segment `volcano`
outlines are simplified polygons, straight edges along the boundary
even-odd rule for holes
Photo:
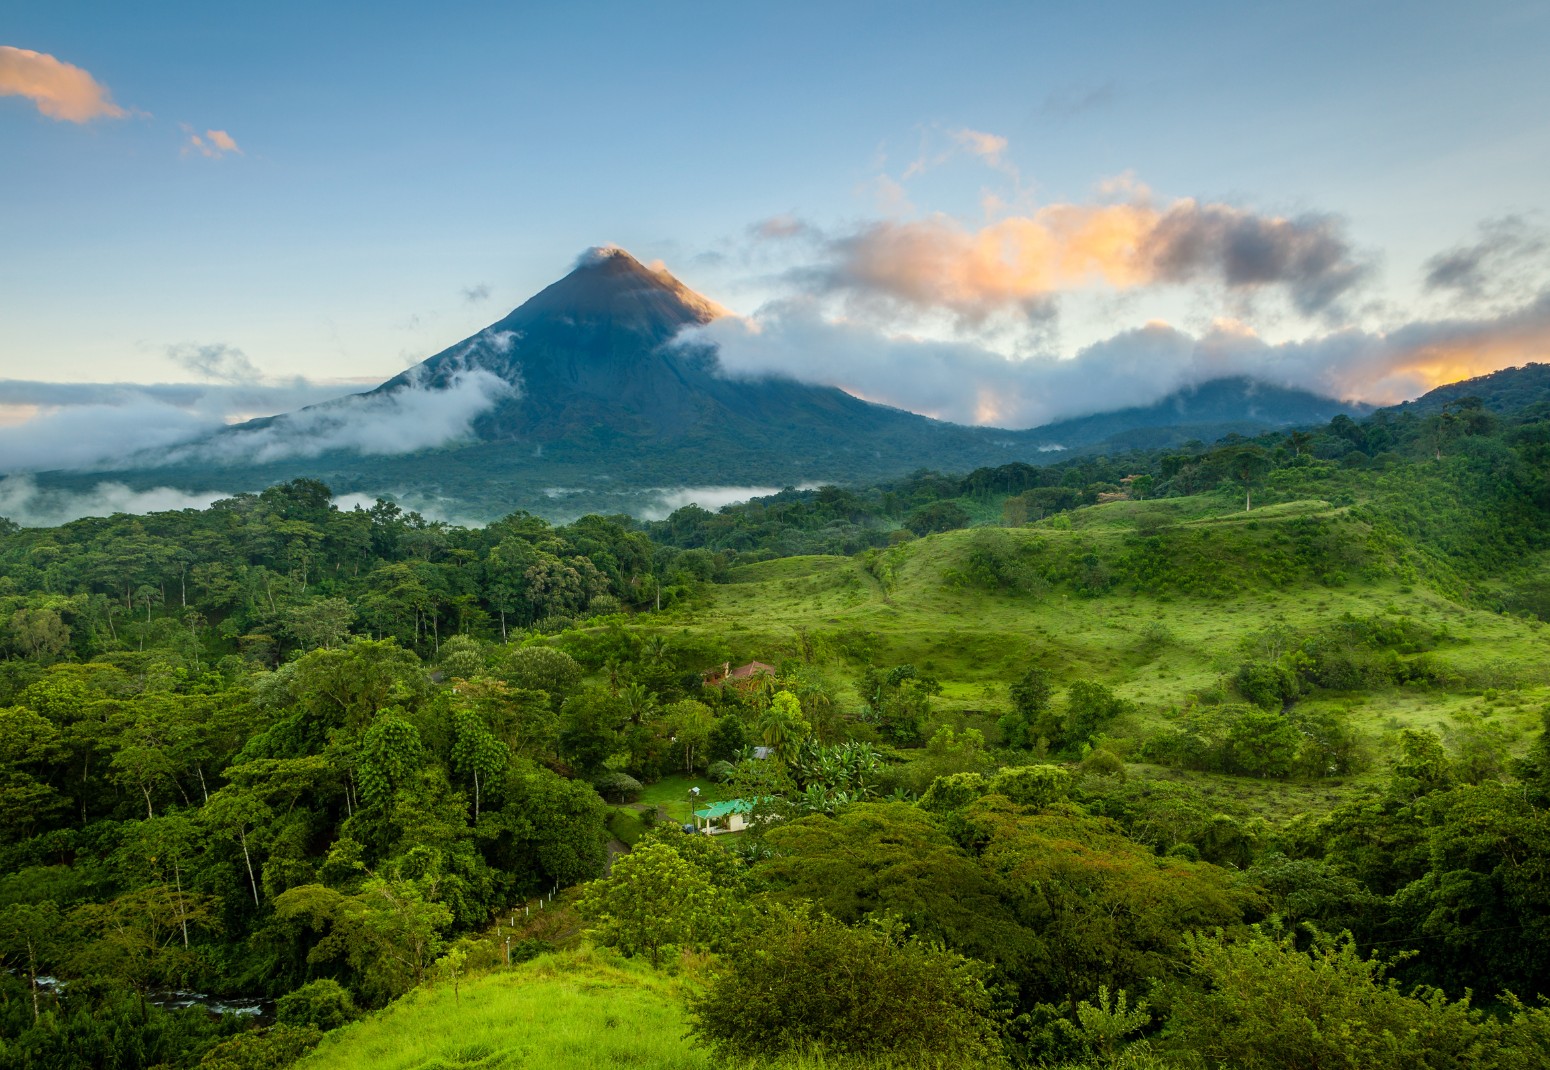
[[[965,427],[865,401],[836,388],[776,376],[732,377],[722,369],[714,346],[697,340],[693,329],[727,313],[665,271],[643,265],[622,249],[606,246],[586,252],[569,273],[500,320],[365,393],[238,425],[159,457],[141,457],[112,477],[133,486],[171,486],[189,490],[251,490],[296,477],[320,478],[340,494],[387,494],[464,519],[490,519],[520,508],[559,519],[588,511],[639,512],[674,488],[736,487],[757,488],[878,481],[922,468],[953,472],[1017,461],[1043,464],[1080,449],[1150,445],[1325,420],[1349,408],[1324,398],[1243,381],[1204,384],[1148,407],[1026,431]],[[76,472],[51,481],[82,484],[93,476]]]

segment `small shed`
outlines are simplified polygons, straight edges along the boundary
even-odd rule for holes
[[[753,804],[750,800],[735,799],[712,804],[693,813],[696,829],[703,834],[712,835],[742,831],[748,826],[748,818],[753,808]]]

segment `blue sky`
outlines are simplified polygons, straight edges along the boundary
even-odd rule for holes
[[[1094,404],[1051,362],[1123,344],[1125,367],[1171,367],[1147,389],[1178,383],[1178,350],[1209,338],[1255,339],[1222,368],[1270,360],[1287,380],[1385,401],[1442,374],[1394,341],[1405,329],[1472,349],[1465,370],[1536,357],[1545,337],[1531,308],[1546,286],[1542,233],[1550,203],[1550,7],[1542,3],[1134,4],[661,4],[11,4],[0,29],[0,191],[0,379],[75,383],[196,381],[297,386],[292,380],[379,380],[475,331],[562,274],[583,248],[611,241],[655,261],[744,317],[722,332],[734,367],[823,376],[863,394],[952,418],[1027,423]],[[931,296],[962,276],[952,259],[975,243],[1068,243],[1106,205],[1155,247],[1158,219],[1196,236],[1243,230],[1326,244],[1342,276],[1303,266],[1244,282],[1209,256],[1172,269],[1089,258],[1027,278],[950,300]],[[1026,394],[1010,408],[934,399],[942,377],[892,396],[883,388],[919,365],[950,369],[999,358],[1017,367],[985,376],[978,392]],[[47,114],[32,52],[79,69],[108,95],[84,122]],[[1441,253],[1476,251],[1471,286],[1425,285]],[[57,412],[32,394],[0,391],[0,417],[19,427]],[[1347,357],[1327,346],[1353,331],[1388,355]],[[905,247],[926,261],[908,280],[877,267]],[[198,420],[265,404],[212,394]],[[1013,384],[1031,359],[1045,378]],[[1360,376],[1330,362],[1368,360]],[[1508,343],[1492,325],[1515,316]]]

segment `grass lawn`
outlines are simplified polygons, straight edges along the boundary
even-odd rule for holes
[[[639,810],[629,806],[619,806],[611,809],[608,820],[608,827],[612,837],[632,848],[647,829]]]
[[[672,775],[647,786],[636,805],[637,809],[648,809],[654,805],[664,809],[671,819],[681,824],[690,822],[691,811],[689,791],[691,787],[700,787],[700,793],[697,808],[723,798],[720,786],[704,776],[691,777],[683,775]]]

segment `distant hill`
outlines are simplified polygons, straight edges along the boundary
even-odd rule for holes
[[[1435,388],[1419,398],[1390,407],[1387,411],[1395,413],[1409,412],[1421,415],[1430,415],[1440,411],[1444,406],[1472,396],[1480,398],[1486,408],[1497,413],[1514,412],[1535,404],[1550,403],[1550,364],[1531,363],[1521,367],[1504,369],[1484,375]]]
[[[725,375],[713,346],[675,343],[683,328],[708,322],[722,311],[664,271],[647,268],[621,249],[591,251],[572,271],[500,320],[364,394],[230,428],[166,457],[139,457],[111,477],[132,486],[236,492],[302,476],[324,480],[340,494],[391,495],[423,508],[468,519],[492,518],[520,508],[558,519],[586,512],[642,512],[676,489],[714,487],[776,488],[811,483],[868,483],[925,468],[956,472],[1017,461],[1045,463],[1076,451],[1153,446],[1327,420],[1336,413],[1361,410],[1326,398],[1234,378],[1206,383],[1147,406],[1021,431],[959,426],[859,399],[835,388],[778,377],[746,378]],[[489,392],[476,397],[469,433],[460,441],[398,454],[371,454],[335,445],[341,425],[398,402],[411,414],[466,396],[471,383]],[[85,488],[105,473],[54,473],[44,478],[52,485]]]
[[[1047,424],[1028,432],[1044,445],[1058,444],[1068,449],[1102,444],[1110,448],[1156,448],[1197,438],[1207,443],[1230,433],[1253,435],[1269,428],[1323,424],[1340,414],[1362,417],[1373,410],[1359,403],[1342,402],[1305,391],[1276,387],[1242,376],[1214,380],[1180,390],[1148,406],[1135,407]]]

